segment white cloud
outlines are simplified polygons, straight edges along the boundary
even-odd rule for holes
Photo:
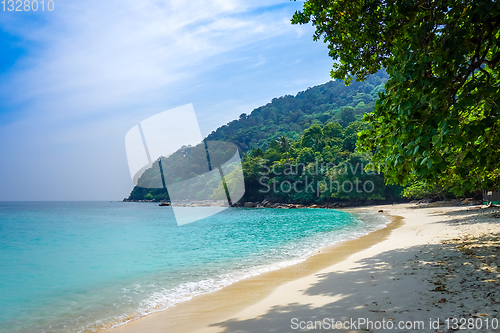
[[[103,112],[147,98],[157,98],[158,92],[183,83],[197,74],[221,63],[221,58],[210,63],[209,59],[251,43],[278,35],[290,28],[281,17],[277,20],[272,16],[276,13],[266,13],[255,15],[245,15],[251,8],[248,1],[207,0],[203,1],[119,1],[92,1],[77,5],[73,3],[66,4],[57,2],[57,6],[48,19],[48,23],[34,31],[21,26],[9,26],[5,28],[25,39],[34,39],[43,47],[35,54],[31,54],[19,64],[19,68],[8,81],[9,87],[17,92],[11,95],[15,102],[23,103],[29,100],[36,104],[37,110],[74,116],[82,113]]]

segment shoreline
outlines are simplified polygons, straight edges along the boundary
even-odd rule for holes
[[[400,216],[382,215],[389,220],[383,227],[353,239],[348,239],[328,246],[309,256],[303,261],[246,278],[235,282],[218,290],[203,294],[169,308],[135,319],[110,329],[110,331],[118,333],[125,332],[176,332],[180,331],[189,332],[200,329],[207,326],[216,318],[222,319],[259,301],[270,295],[280,285],[302,278],[347,259],[352,254],[369,248],[375,244],[388,238],[391,232],[403,224],[403,220]],[[364,221],[368,218],[359,216],[368,212],[357,208],[339,209],[351,214]],[[382,214],[373,211],[368,214],[379,219]],[[191,322],[192,317],[196,318],[196,323]]]
[[[373,322],[392,324],[395,332],[416,331],[449,332],[458,330],[457,323],[474,321],[474,331],[483,332],[486,325],[499,324],[500,295],[500,212],[499,208],[483,209],[479,206],[452,206],[448,203],[439,202],[422,205],[407,204],[374,206],[352,209],[347,211],[365,213],[369,210],[383,210],[386,215],[403,217],[405,221],[388,232],[388,228],[380,229],[357,239],[339,243],[299,264],[241,281],[215,292],[200,296],[167,310],[147,316],[114,329],[114,333],[154,332],[237,333],[271,331],[276,333],[296,331],[326,332],[335,329],[343,332],[380,331]],[[325,320],[342,320],[340,327],[320,327]],[[372,322],[372,326],[358,322],[357,326],[350,327],[349,320],[356,322],[357,318]],[[404,323],[419,325],[419,329],[404,327]],[[339,249],[349,243],[356,244],[353,248]]]
[[[349,209],[367,207],[382,205],[397,204],[409,203],[409,200],[401,200],[398,202],[394,202],[390,200],[348,201],[342,200],[334,202],[324,203],[311,203],[307,204],[295,203],[289,203],[271,202],[267,200],[252,202],[238,202],[231,205],[228,207],[237,208],[268,208],[283,209],[306,208],[338,209]],[[181,202],[173,203],[170,201],[146,200],[130,200],[126,198],[117,202],[130,203],[152,203],[167,207],[171,206],[186,207],[221,207],[227,204],[223,201],[206,200],[202,201]],[[419,203],[430,202],[427,200],[418,200]],[[456,200],[456,202],[461,202],[460,200]]]

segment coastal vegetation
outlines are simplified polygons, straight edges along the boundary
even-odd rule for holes
[[[355,78],[361,82],[384,67],[390,77],[372,112],[363,119],[371,125],[361,133],[358,144],[361,151],[373,152],[373,162],[387,164],[386,182],[413,186],[407,193],[443,193],[447,191],[458,195],[479,190],[497,190],[500,185],[500,68],[500,2],[488,0],[460,1],[448,0],[398,1],[362,0],[306,0],[302,10],[295,13],[291,23],[300,24],[312,23],[315,28],[314,39],[327,43],[330,56],[335,60],[331,76],[349,83]]]

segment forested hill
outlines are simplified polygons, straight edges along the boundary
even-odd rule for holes
[[[383,175],[377,175],[377,192],[362,196],[356,193],[338,196],[338,193],[323,193],[319,197],[309,193],[294,196],[286,193],[263,194],[258,190],[262,187],[258,177],[261,164],[272,167],[283,159],[289,162],[313,163],[318,159],[337,163],[351,161],[351,157],[365,164],[369,163],[369,157],[365,156],[361,158],[351,156],[355,150],[358,132],[364,128],[361,119],[364,113],[372,111],[379,92],[383,91],[387,76],[384,71],[371,76],[364,82],[354,82],[346,87],[343,81],[332,81],[308,89],[293,96],[289,95],[274,99],[269,103],[252,111],[250,115],[242,114],[238,119],[220,127],[207,137],[207,141],[223,141],[235,143],[243,153],[243,169],[246,191],[244,200],[260,201],[264,199],[285,202],[298,202],[307,203],[343,199],[352,200],[355,194],[357,199],[386,199],[395,195],[388,193],[393,190],[383,185]],[[170,200],[165,188],[147,186],[135,186],[128,200]],[[152,168],[141,176],[141,184],[162,184],[158,170]],[[180,153],[161,162],[165,165],[189,159],[192,154]],[[300,174],[284,181],[302,181]],[[194,159],[190,164],[199,165]],[[324,181],[321,177],[315,181]]]
[[[299,93],[295,96],[287,95],[279,98],[275,98],[269,103],[252,111],[250,115],[242,114],[238,119],[220,127],[209,135],[206,140],[213,141],[227,141],[235,143],[244,152],[254,148],[267,148],[270,142],[284,136],[293,140],[299,139],[304,130],[315,124],[323,125],[329,122],[339,122],[344,128],[349,123],[362,117],[364,113],[372,111],[379,92],[383,90],[388,77],[386,72],[382,71],[371,76],[364,82],[354,82],[346,87],[343,81],[331,81],[321,85],[313,87]]]

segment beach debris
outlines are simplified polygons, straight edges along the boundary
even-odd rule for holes
[[[377,212],[382,213],[384,212],[384,210],[380,210]]]

